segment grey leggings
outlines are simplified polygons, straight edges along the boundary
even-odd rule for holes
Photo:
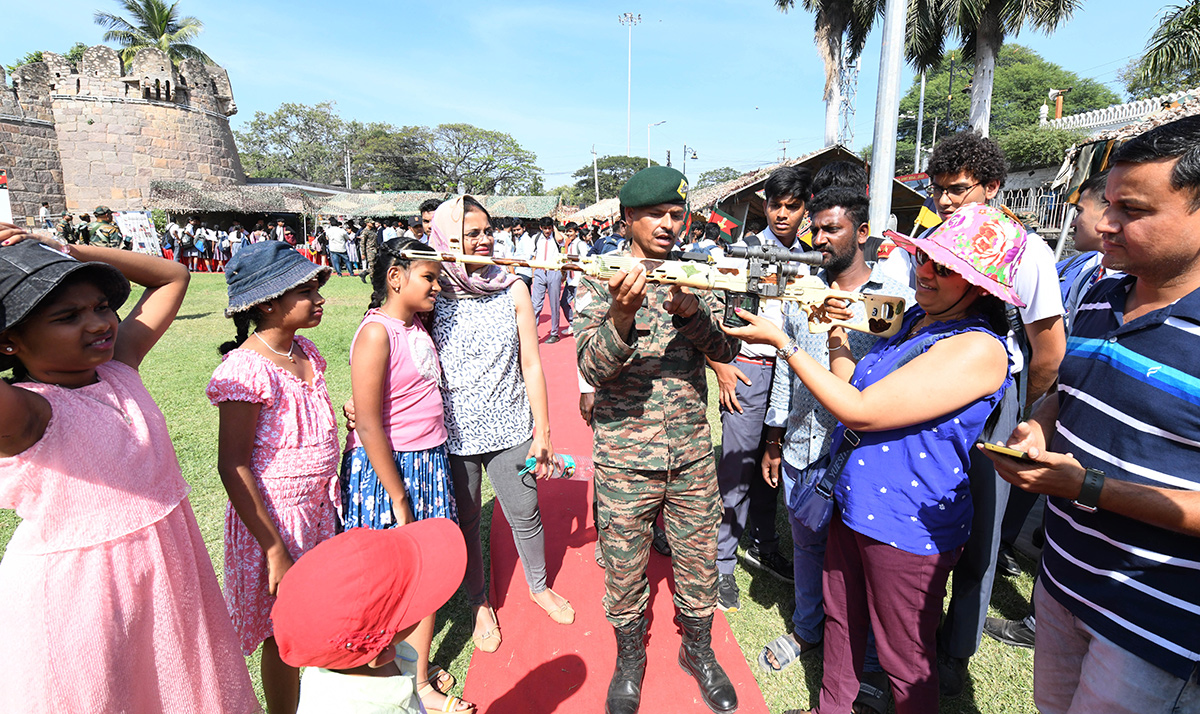
[[[487,582],[484,570],[480,535],[482,475],[485,469],[512,529],[515,543],[531,593],[540,593],[547,588],[543,529],[538,506],[536,482],[532,473],[518,477],[518,472],[523,469],[532,439],[505,450],[467,456],[450,455],[449,459],[460,525],[467,547],[467,561],[464,581],[470,605],[479,605],[487,601]]]

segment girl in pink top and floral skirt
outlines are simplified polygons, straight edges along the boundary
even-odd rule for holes
[[[312,342],[295,334],[298,329],[315,327],[321,321],[323,301],[318,289],[328,277],[329,269],[314,265],[284,244],[273,241],[246,246],[230,261],[226,275],[230,303],[225,315],[234,318],[238,338],[221,346],[226,358],[215,371],[206,393],[220,411],[218,470],[230,499],[225,522],[225,593],[244,654],[250,655],[263,643],[262,672],[264,693],[269,713],[295,712],[299,696],[299,671],[280,660],[269,616],[278,584],[295,559],[336,532],[337,516],[332,494],[336,493],[338,451],[336,419],[324,379],[326,364]]]

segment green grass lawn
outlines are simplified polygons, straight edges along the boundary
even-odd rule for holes
[[[203,391],[219,360],[216,346],[234,336],[233,324],[224,318],[225,288],[222,276],[196,275],[177,321],[142,366],[143,379],[165,414],[186,481],[192,486],[191,501],[216,569],[221,576],[223,519],[226,497],[216,470],[217,409],[209,404]],[[792,587],[764,575],[753,577],[741,568],[736,575],[742,592],[742,609],[728,618],[772,712],[815,705],[821,677],[820,658],[806,660],[777,675],[760,671],[755,661],[763,645],[783,632],[791,616]],[[979,653],[971,662],[969,685],[960,699],[943,702],[942,712],[1032,712],[1032,651],[1005,647],[984,636]],[[370,290],[356,279],[334,278],[323,291],[327,300],[324,321],[318,328],[304,333],[318,345],[329,364],[327,380],[335,406],[350,398],[348,354],[351,339],[366,306]],[[460,593],[440,613],[433,659],[464,681],[471,654],[469,609]],[[1027,571],[1018,579],[997,578],[992,615],[1009,617],[1022,616],[1032,588],[1031,562],[1023,561]],[[0,550],[5,547],[19,519],[10,511],[0,510]],[[779,510],[780,549],[790,557],[790,532],[782,505]],[[714,425],[714,441],[720,438],[715,385],[710,381],[709,419]],[[490,521],[494,494],[484,479],[484,524]],[[259,692],[258,655],[248,658],[251,675]],[[482,528],[485,560],[488,556],[489,528]]]

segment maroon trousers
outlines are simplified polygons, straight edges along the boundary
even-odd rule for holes
[[[914,555],[855,532],[843,524],[835,507],[829,531],[823,577],[825,614],[824,649],[824,673],[819,706],[819,714],[849,714],[858,693],[869,629],[874,632],[880,663],[889,676],[897,714],[937,712],[939,693],[936,659],[936,630],[942,613],[948,576],[963,549],[925,556]]]

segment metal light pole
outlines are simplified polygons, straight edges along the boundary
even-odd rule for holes
[[[914,160],[914,169],[913,173],[919,173],[922,171],[921,160],[922,133],[926,82],[926,76],[923,71],[921,74],[920,97],[917,117],[916,146]]]
[[[595,145],[592,146],[594,177],[594,184],[596,200],[598,204],[600,200],[600,195],[598,181],[598,170],[597,155],[595,149]]]
[[[651,123],[647,125],[647,165],[648,169],[651,165],[650,138],[650,130],[652,127],[660,125],[666,122],[666,119],[655,123]]]
[[[690,153],[690,158],[694,159],[698,159],[698,156],[695,151],[694,147],[689,147],[685,144],[683,147],[683,172],[686,178],[686,163],[689,157],[689,151]]]
[[[895,154],[897,139],[897,116],[899,112],[901,70],[903,58],[904,33],[906,16],[907,0],[887,0],[884,13],[883,39],[876,105],[876,111],[870,179],[870,204],[869,217],[871,229],[874,235],[881,235],[883,230],[887,228],[891,207],[892,182],[895,174]]]
[[[619,22],[623,25],[628,25],[628,65],[627,88],[627,147],[626,156],[630,155],[631,151],[631,89],[632,45],[632,32],[633,26],[641,22],[641,15],[627,12],[619,15]]]

